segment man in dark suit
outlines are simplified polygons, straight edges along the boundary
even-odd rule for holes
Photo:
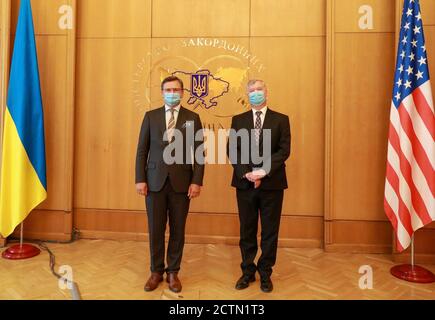
[[[202,126],[199,115],[184,108],[180,104],[183,94],[183,83],[178,77],[169,77],[162,81],[161,89],[165,105],[160,108],[147,112],[144,117],[140,133],[136,161],[136,189],[139,194],[146,197],[146,206],[147,210],[150,247],[151,275],[145,286],[145,291],[154,291],[163,280],[163,276],[166,271],[170,290],[174,292],[180,292],[182,288],[178,275],[180,268],[185,238],[185,227],[191,199],[199,196],[203,180],[204,170],[203,162],[200,163],[192,156],[203,143]],[[170,234],[166,258],[167,265],[165,269],[165,231],[168,218],[169,218]],[[174,151],[181,160],[173,163]],[[193,134],[188,134],[191,129]]]
[[[264,82],[260,80],[253,80],[248,83],[248,92],[250,104],[252,109],[247,112],[233,117],[228,150],[234,169],[232,181],[232,186],[236,188],[240,225],[240,246],[242,258],[241,268],[243,273],[242,277],[237,281],[236,289],[240,290],[248,287],[250,282],[254,282],[256,270],[260,275],[262,292],[271,292],[274,288],[271,280],[272,268],[276,261],[277,246],[284,191],[287,187],[285,162],[290,155],[291,136],[289,118],[285,115],[271,110],[267,105],[267,89]],[[259,215],[261,220],[261,249],[262,253],[256,266],[254,261],[258,250],[257,239],[258,223]],[[249,130],[248,141],[241,141],[242,134],[238,134],[244,130]],[[243,158],[249,160],[244,162]]]

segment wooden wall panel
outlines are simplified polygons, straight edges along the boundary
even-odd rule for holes
[[[290,116],[292,136],[292,154],[287,163],[287,176],[289,183],[289,189],[286,194],[283,211],[285,214],[298,215],[323,216],[324,176],[324,106],[325,88],[324,84],[325,72],[325,39],[321,37],[293,37],[289,38],[251,38],[251,50],[259,56],[267,67],[261,74],[251,71],[251,77],[262,77],[268,83],[269,97],[269,107]]]
[[[263,36],[267,37],[278,36],[325,36],[326,13],[326,0],[274,0],[273,2],[260,0],[251,0],[251,36]]]
[[[135,156],[140,127],[147,105],[136,107],[133,102],[132,80],[137,64],[150,49],[150,39],[79,39],[78,44],[78,69],[77,76],[76,133],[75,208],[97,208],[126,209],[143,208],[144,204],[143,199],[137,196],[134,185]],[[144,74],[149,72],[149,61],[145,68]]]
[[[364,32],[394,32],[395,20],[395,0],[335,0],[335,21],[334,25],[336,33],[343,32],[360,32],[359,23],[360,18],[363,14],[359,12],[360,7],[369,5],[373,10],[373,22],[374,30],[364,30]]]
[[[45,36],[37,36],[38,64],[39,62],[41,90],[43,98],[44,115],[46,142],[47,166],[48,196],[47,200],[40,207],[40,209],[63,210],[68,210],[68,200],[71,196],[69,186],[66,182],[68,173],[66,169],[66,163],[72,155],[66,151],[67,142],[72,132],[66,132],[66,122],[70,120],[66,118],[66,78],[67,70],[65,64],[65,58],[67,50],[67,37]]]
[[[434,26],[435,24],[435,3],[431,0],[420,0],[420,5],[422,12],[422,16],[424,23],[425,27],[425,31],[427,30],[426,26]]]
[[[219,37],[242,36],[249,36],[249,16],[250,0],[223,0],[219,1],[209,0],[186,0],[182,1],[174,0],[154,0],[152,8],[153,19],[152,20],[152,37],[180,37],[209,36]]]
[[[394,50],[394,35],[389,33],[380,34],[337,34],[335,41],[335,62],[334,93],[335,103],[333,112],[334,122],[333,140],[334,144],[332,152],[334,156],[333,169],[334,174],[333,191],[333,219],[352,220],[385,220],[386,216],[383,210],[383,196],[389,116],[393,78],[392,70]]]
[[[328,0],[327,38],[326,147],[325,204],[325,247],[327,251],[360,252],[392,252],[392,235],[391,226],[383,210],[383,199],[386,155],[387,135],[395,58],[395,2],[390,0],[358,1]],[[373,30],[362,30],[359,26],[359,20],[362,15],[358,9],[363,5],[370,5],[373,10]]]
[[[151,0],[78,0],[78,38],[115,38],[126,37],[130,38],[147,37],[151,37]],[[169,11],[172,19],[173,12]]]
[[[435,23],[432,25],[425,25],[424,28],[428,58],[429,72],[430,72],[432,89],[433,95],[435,94],[435,81],[432,79],[435,79],[435,64],[433,60],[435,60]]]
[[[329,221],[325,222],[325,250],[328,252],[364,253],[392,253],[392,227],[389,221],[353,221],[349,220],[341,221],[335,220],[337,221]]]

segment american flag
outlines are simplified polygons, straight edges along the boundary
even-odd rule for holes
[[[419,0],[405,0],[402,18],[398,50],[392,103],[391,108],[384,205],[385,212],[392,224],[396,234],[396,248],[400,253],[409,246],[414,232],[435,220],[435,118],[424,35]]]

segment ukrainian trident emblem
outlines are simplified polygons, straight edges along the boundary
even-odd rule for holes
[[[206,97],[208,95],[209,79],[209,74],[205,73],[197,73],[191,75],[191,95],[199,99]]]

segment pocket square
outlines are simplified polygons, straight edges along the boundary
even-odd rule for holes
[[[184,123],[182,127],[183,128],[185,128],[193,126],[193,121],[188,121]]]

